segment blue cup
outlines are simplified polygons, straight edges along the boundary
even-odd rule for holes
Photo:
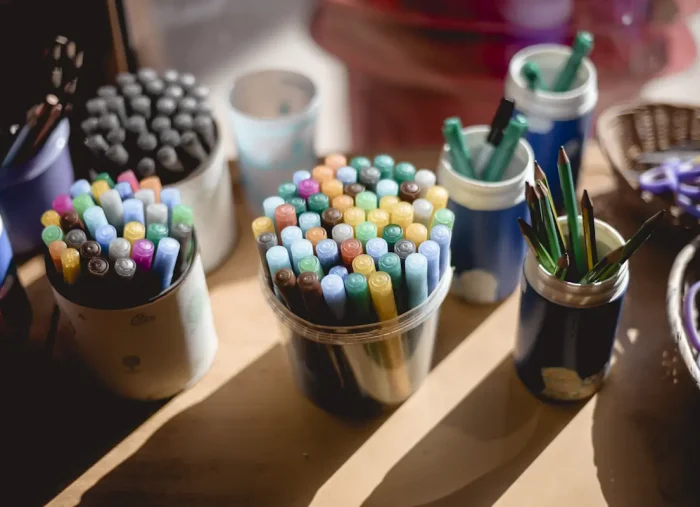
[[[51,208],[53,200],[60,194],[67,194],[73,181],[73,168],[68,145],[70,127],[67,119],[63,119],[46,141],[43,147],[32,159],[19,166],[10,167],[0,170],[0,210],[7,225],[7,232],[15,253],[19,255],[34,251],[42,245],[41,234],[43,227],[40,220],[43,213]]]
[[[511,60],[505,86],[505,96],[515,101],[517,113],[523,114],[528,119],[529,127],[526,137],[534,152],[537,161],[543,169],[547,176],[555,206],[560,210],[564,204],[559,181],[557,163],[559,147],[564,147],[570,159],[574,181],[577,182],[585,142],[589,134],[592,114],[598,99],[597,76],[595,66],[588,58],[584,58],[576,79],[570,91],[559,93],[536,91],[531,91],[521,73],[523,65],[528,61],[536,63],[540,68],[544,82],[550,85],[571,53],[571,47],[554,44],[542,44],[527,47],[515,54]]]
[[[614,342],[623,303],[629,281],[628,263],[623,264],[616,276],[600,283],[582,285],[557,279],[545,270],[530,251],[523,267],[522,295],[520,305],[518,334],[514,354],[516,369],[521,380],[534,395],[554,401],[574,401],[589,398],[601,388],[609,370]],[[598,253],[601,257],[623,245],[625,241],[618,232],[606,223],[596,219],[595,224]],[[566,217],[560,217],[559,222],[564,234],[568,232]]]
[[[498,182],[485,182],[464,177],[452,169],[449,159],[449,147],[445,145],[439,161],[438,176],[439,184],[447,188],[450,194],[448,206],[455,214],[451,248],[451,256],[455,271],[451,291],[472,303],[490,303],[503,300],[514,291],[519,281],[522,264],[526,251],[526,245],[518,226],[517,218],[529,219],[529,212],[525,197],[525,184],[534,180],[534,155],[528,143],[521,139],[502,180]],[[476,157],[483,146],[489,130],[489,126],[472,126],[463,130],[466,143],[471,153]]]

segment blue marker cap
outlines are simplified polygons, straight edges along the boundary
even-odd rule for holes
[[[343,281],[345,281],[345,279],[348,275],[348,271],[346,267],[341,265],[340,265],[332,267],[329,271],[328,275],[336,275],[340,276]]]
[[[114,188],[119,193],[122,200],[126,200],[132,198],[133,198],[133,191],[130,183],[125,181],[116,184]]]
[[[301,229],[297,226],[286,226],[281,232],[281,238],[282,244],[288,251],[291,257],[291,246],[295,241],[299,240],[304,239],[304,235]]]
[[[350,166],[346,166],[338,169],[335,177],[345,185],[348,184],[357,183],[358,173],[356,169]]]
[[[91,237],[95,238],[97,229],[103,225],[108,225],[108,222],[104,212],[103,208],[97,206],[93,206],[84,211],[83,220],[86,227],[87,227]]]
[[[452,230],[448,226],[441,224],[432,227],[430,233],[430,239],[436,242],[440,248],[440,268],[439,276],[441,278],[446,270],[449,266],[450,256],[450,246],[452,234]]]
[[[273,277],[280,270],[286,268],[291,268],[289,253],[287,251],[283,246],[278,245],[270,248],[266,253],[266,258],[270,272]]]
[[[321,279],[321,286],[324,298],[329,308],[337,320],[341,321],[345,318],[346,304],[346,297],[344,281],[339,275],[330,274]],[[330,241],[334,243],[331,239]]]
[[[134,198],[124,201],[123,203],[124,223],[126,224],[130,222],[139,222],[145,226],[144,205],[142,201]]]
[[[176,188],[169,187],[161,189],[160,198],[161,203],[166,205],[168,209],[168,226],[171,227],[171,220],[173,208],[181,203],[181,195],[180,190]]]
[[[159,240],[152,268],[161,278],[161,290],[167,289],[171,284],[175,266],[180,248],[179,242],[175,238],[166,237]]]
[[[376,190],[377,198],[379,201],[383,197],[388,195],[391,196],[399,196],[399,185],[395,180],[391,179],[382,179],[377,183]]]
[[[316,244],[316,254],[319,260],[324,273],[328,274],[331,268],[338,264],[340,259],[339,256],[339,249],[337,243],[332,239],[324,239]]]
[[[427,261],[427,272],[428,294],[429,296],[434,291],[438,284],[440,279],[440,257],[441,249],[437,242],[430,240],[426,240],[421,243],[418,248],[418,252],[426,257]]]
[[[408,303],[409,309],[415,308],[424,302],[428,296],[428,283],[427,278],[428,262],[426,257],[419,253],[412,253],[405,259],[405,272],[406,284],[408,291]]]
[[[72,199],[78,196],[78,195],[87,194],[91,195],[91,186],[89,182],[85,179],[79,179],[72,184],[70,188],[70,194]]]
[[[101,255],[105,258],[109,258],[109,245],[113,239],[117,239],[117,232],[115,227],[111,225],[107,224],[108,225],[101,225],[96,231],[95,237],[95,241],[100,245],[101,249]]]
[[[298,263],[305,257],[314,255],[312,243],[308,240],[302,239],[295,242],[291,245],[291,252],[292,266],[295,273],[297,276],[299,274],[299,270]],[[272,268],[271,271],[272,274]]]
[[[314,212],[305,212],[298,216],[298,224],[302,231],[305,237],[307,231],[312,228],[321,226],[321,218],[319,214]]]
[[[382,255],[388,253],[388,243],[382,238],[372,238],[367,241],[365,246],[365,250],[367,254],[371,256],[374,260],[375,264],[375,269],[379,270],[378,265],[379,260]]]
[[[310,172],[306,170],[299,170],[293,173],[293,175],[292,180],[294,184],[298,186],[300,182],[307,179],[311,179],[312,176]]]
[[[264,215],[271,219],[276,227],[275,214],[275,209],[280,205],[285,203],[284,199],[278,196],[270,196],[263,201],[263,205]]]

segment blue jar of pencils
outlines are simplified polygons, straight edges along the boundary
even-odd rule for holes
[[[552,187],[552,196],[556,209],[562,209],[563,199],[560,189],[557,165],[557,155],[559,147],[563,146],[570,158],[574,182],[577,182],[585,142],[589,132],[592,114],[598,100],[597,75],[595,67],[587,57],[581,58],[572,82],[565,91],[550,91],[555,87],[558,76],[572,54],[572,47],[554,44],[542,44],[528,47],[515,54],[511,60],[505,85],[505,96],[515,101],[517,111],[527,118],[529,126],[526,138],[532,147],[536,159],[543,169]],[[528,66],[534,66],[541,74],[541,81],[529,81],[526,77]]]
[[[51,208],[53,200],[60,194],[68,193],[73,180],[73,168],[68,146],[70,131],[69,120],[63,119],[35,156],[19,166],[0,169],[0,206],[15,254],[21,255],[37,249],[41,244],[41,233],[43,228],[40,218],[45,210]]]
[[[540,264],[531,251],[527,256],[523,269],[522,296],[520,305],[519,326],[514,356],[516,369],[521,380],[532,393],[541,398],[558,401],[574,401],[589,398],[601,388],[608,372],[617,328],[629,280],[628,263],[623,263],[614,275],[601,282],[586,284],[568,282],[550,273]],[[607,223],[595,219],[597,250],[601,258],[626,244],[621,235]],[[558,221],[563,234],[568,234],[567,217],[560,217]]]
[[[453,266],[455,270],[451,291],[467,301],[475,303],[491,303],[505,299],[515,290],[520,278],[520,271],[526,251],[526,246],[515,221],[520,217],[528,217],[528,207],[524,197],[525,185],[534,181],[534,157],[533,152],[526,140],[520,139],[510,160],[499,181],[482,181],[461,175],[451,166],[449,145],[445,145],[439,161],[438,176],[439,183],[450,191],[448,207],[455,215],[451,253]],[[478,157],[489,133],[489,126],[472,126],[463,130],[463,137],[469,151]]]

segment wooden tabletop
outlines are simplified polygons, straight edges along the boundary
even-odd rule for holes
[[[700,486],[695,474],[700,461],[699,398],[670,342],[665,313],[665,281],[678,246],[672,241],[649,242],[631,261],[632,276],[615,347],[615,365],[603,391],[585,404],[548,406],[530,396],[515,377],[512,358],[519,293],[494,306],[471,306],[449,297],[443,305],[433,371],[419,391],[396,411],[368,421],[345,421],[329,415],[308,402],[296,388],[278,338],[276,323],[257,286],[257,259],[245,211],[239,206],[240,239],[230,260],[208,277],[220,347],[214,366],[198,385],[167,402],[147,404],[119,400],[106,393],[83,371],[59,337],[49,357],[44,341],[49,326],[52,302],[39,258],[23,264],[20,274],[36,310],[31,353],[5,370],[3,420],[9,424],[0,453],[10,466],[1,483],[9,505],[94,506],[380,506],[536,506],[627,507],[696,505]],[[596,146],[588,149],[581,186],[593,194],[596,213],[628,236],[642,221],[622,210],[607,166]],[[400,157],[429,168],[435,165],[438,150],[402,153]]]

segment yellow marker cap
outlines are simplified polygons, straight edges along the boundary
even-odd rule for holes
[[[110,189],[108,182],[104,180],[98,180],[93,182],[91,186],[91,190],[95,200],[98,205],[100,204],[100,196],[105,192]]]
[[[372,209],[367,214],[367,221],[373,223],[377,228],[377,237],[382,237],[384,227],[390,223],[390,213],[384,210],[380,209]]]
[[[436,185],[429,188],[426,194],[426,199],[433,204],[434,211],[441,209],[446,207],[448,202],[449,194],[446,188],[442,186]]]
[[[128,222],[124,227],[123,236],[131,245],[133,247],[134,242],[145,237],[145,229],[144,225],[139,222]]]
[[[315,248],[318,243],[322,240],[327,238],[327,233],[325,229],[321,227],[313,227],[308,229],[306,233],[306,239],[311,242],[315,253]]]
[[[354,207],[354,200],[351,196],[347,195],[340,195],[332,199],[332,207],[339,210],[342,214],[349,208]]]
[[[64,281],[69,284],[74,284],[77,280],[80,274],[80,256],[78,250],[71,248],[66,248],[61,254],[60,258],[61,262]]]
[[[49,244],[49,253],[54,265],[57,272],[62,272],[62,265],[61,256],[63,252],[68,248],[65,242],[61,240],[57,240]]]
[[[358,273],[363,274],[366,278],[376,271],[374,261],[372,257],[366,254],[361,254],[354,258],[352,262],[352,268],[354,273]]]
[[[61,227],[60,219],[60,215],[54,210],[47,210],[42,214],[41,219],[41,224],[45,227],[52,225],[56,226]]]
[[[352,226],[354,231],[356,226],[365,221],[366,216],[364,210],[360,208],[354,207],[350,207],[344,211],[343,218],[344,222]]]
[[[420,244],[428,239],[428,231],[426,227],[422,224],[418,223],[412,223],[405,229],[404,238],[414,242],[417,249],[420,245]]]
[[[251,225],[254,237],[256,240],[258,236],[266,232],[275,234],[274,224],[271,218],[265,216],[261,216],[253,220]]]
[[[341,167],[347,166],[347,159],[344,155],[335,153],[336,154],[331,154],[326,157],[324,161],[324,165],[331,168],[335,172]]]
[[[334,179],[335,175],[333,170],[331,168],[324,165],[319,165],[314,168],[312,172],[312,178],[321,184],[329,180]]]
[[[385,272],[374,272],[369,276],[368,283],[371,297],[375,310],[380,321],[390,320],[398,316],[395,299],[392,288],[391,278],[389,274]]]
[[[396,196],[387,195],[382,197],[379,204],[379,209],[383,210],[391,214],[394,208],[401,200]]]
[[[406,232],[408,228],[413,222],[413,208],[411,204],[407,202],[400,202],[395,205],[391,214],[391,223],[398,225]]]
[[[331,180],[324,181],[321,185],[321,192],[328,196],[331,201],[337,197],[343,195],[343,189],[344,187],[342,182],[336,179],[329,179]]]

